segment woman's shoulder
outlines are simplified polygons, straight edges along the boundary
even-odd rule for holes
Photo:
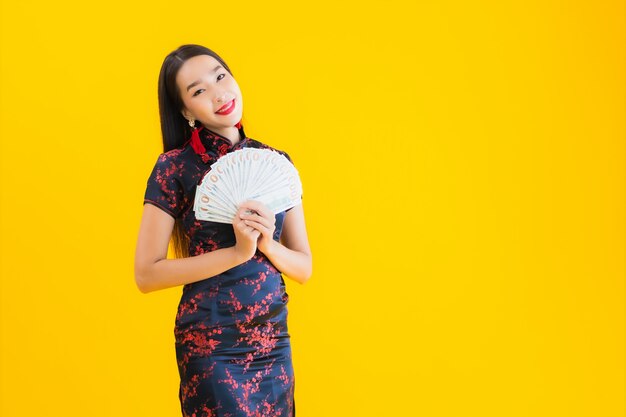
[[[182,145],[178,147],[165,152],[162,152],[160,156],[164,159],[173,159],[182,157],[185,153],[185,151],[187,147],[186,145]]]
[[[158,156],[157,162],[162,164],[167,163],[177,163],[175,164],[183,163],[190,156],[189,151],[190,147],[185,144],[167,151],[161,152]]]
[[[182,179],[189,170],[189,168],[191,161],[187,147],[183,146],[162,152],[158,155],[154,164],[154,169],[161,177],[176,178]]]

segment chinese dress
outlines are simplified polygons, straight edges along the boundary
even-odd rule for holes
[[[219,274],[183,286],[174,324],[175,348],[180,379],[179,398],[183,417],[295,417],[294,378],[290,340],[287,324],[289,296],[281,273],[258,248],[252,259]],[[192,147],[190,141],[179,147],[160,154],[148,179],[144,202],[154,205],[175,218],[181,219],[186,234],[189,238],[189,255],[194,256],[235,245],[236,241],[233,225],[196,219],[193,206],[196,187],[210,169],[210,165],[225,154],[246,147],[270,149],[277,151],[291,161],[288,154],[248,137],[240,130],[241,140],[233,145],[229,139],[206,128],[200,128],[199,133],[200,140],[206,151],[204,158]],[[287,209],[275,215],[274,240],[279,241]]]

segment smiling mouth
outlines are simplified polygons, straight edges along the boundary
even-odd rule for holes
[[[222,113],[228,113],[234,106],[234,100],[236,99],[232,99],[231,101],[218,109],[219,110],[214,113],[224,114]]]

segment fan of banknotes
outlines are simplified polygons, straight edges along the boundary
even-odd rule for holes
[[[284,155],[271,149],[243,148],[224,155],[214,162],[197,187],[193,207],[196,219],[215,222],[232,224],[240,203],[249,200],[256,200],[262,202],[275,214],[295,206],[301,203],[302,186],[297,169]]]

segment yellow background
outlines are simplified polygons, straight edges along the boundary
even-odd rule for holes
[[[181,287],[142,295],[134,284],[133,259],[147,177],[161,148],[157,101],[157,74],[165,55],[183,43],[199,43],[213,49],[228,62],[243,91],[246,134],[290,153],[302,177],[305,213],[314,257],[314,275],[305,286],[287,278],[298,417],[369,416],[624,417],[625,139],[625,9],[623,1],[563,2],[548,0],[510,3],[497,1],[377,2],[130,2],[2,1],[0,23],[1,179],[1,416],[180,416],[173,332],[174,318]]]

